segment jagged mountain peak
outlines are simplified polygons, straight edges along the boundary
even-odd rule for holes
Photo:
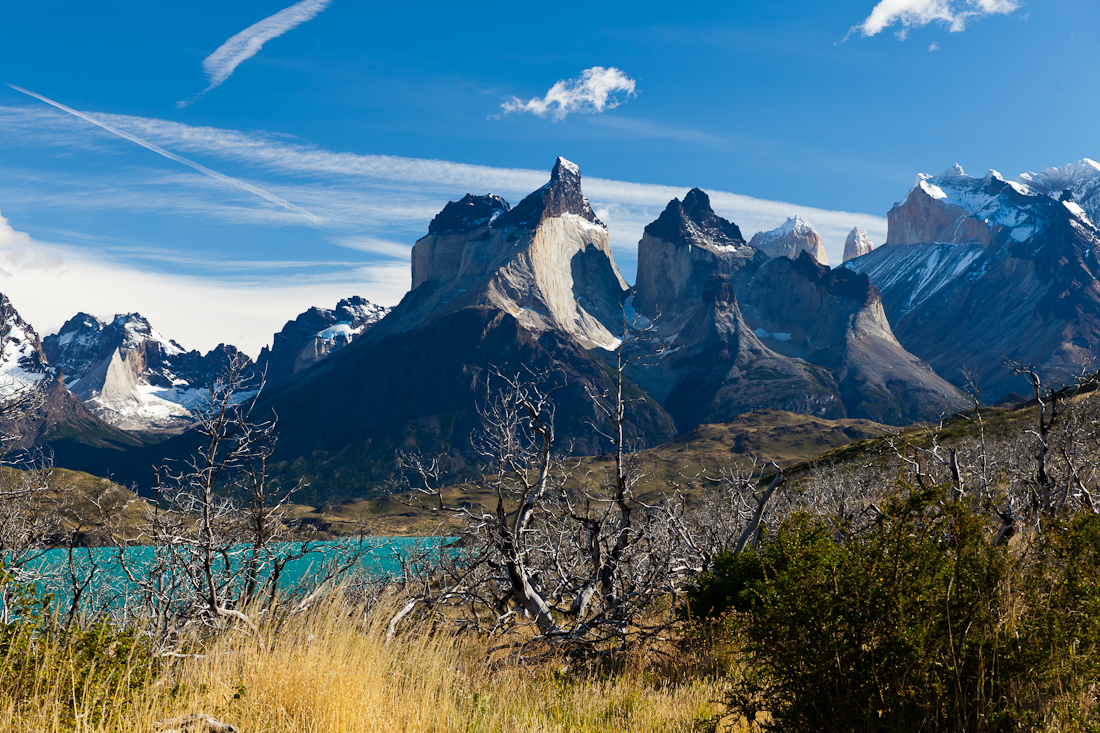
[[[588,200],[582,193],[580,167],[559,156],[552,170],[549,182],[525,198],[515,207],[497,218],[496,226],[533,229],[545,219],[570,215],[575,215],[606,229],[606,225],[596,216]]]
[[[868,233],[863,229],[859,227],[854,227],[846,238],[843,257],[843,262],[847,262],[858,257],[869,253],[874,249],[874,245]]]
[[[614,263],[607,228],[595,215],[582,190],[579,168],[563,158],[557,160],[548,182],[490,224],[487,230],[472,230],[460,236],[443,236],[430,232],[415,243],[412,252],[412,290],[370,337],[379,338],[395,330],[412,330],[431,318],[442,317],[468,307],[489,307],[514,316],[530,332],[562,331],[576,339],[583,348],[611,347],[618,342],[612,331],[621,326],[621,304],[628,287]]]
[[[283,382],[337,350],[346,346],[380,321],[392,309],[377,305],[359,295],[339,300],[334,309],[313,306],[287,322],[279,333],[275,334],[271,348],[264,347],[257,361],[256,371],[265,375],[266,385],[273,386]]]
[[[1050,169],[1042,174],[1026,174],[1010,182],[993,169],[981,178],[968,176],[959,168],[951,169],[939,176],[920,175],[903,202],[897,203],[887,215],[890,222],[887,244],[900,245],[933,242],[957,244],[972,241],[988,247],[999,235],[1023,244],[1054,219],[1064,219],[1066,209],[1085,226],[1094,227],[1093,212],[1100,214],[1100,172],[1087,164],[1068,165],[1062,172]],[[1066,186],[1077,188],[1086,199],[1085,205],[1075,201],[1076,193]]]
[[[771,257],[785,256],[795,259],[803,250],[820,263],[827,266],[828,260],[821,237],[809,221],[796,214],[772,231],[762,231],[755,234],[749,244]]]
[[[1050,167],[1038,173],[1027,172],[1018,177],[1017,181],[1035,192],[1046,194],[1064,203],[1074,203],[1084,211],[1093,224],[1100,225],[1100,164],[1089,158],[1084,158],[1076,162],[1058,167]]]
[[[84,312],[69,319],[59,331],[43,339],[43,349],[51,363],[62,369],[67,387],[97,416],[113,426],[128,430],[178,430],[190,424],[192,409],[202,400],[210,385],[223,374],[231,360],[240,356],[234,346],[220,345],[204,355],[197,351],[187,351],[176,342],[164,336],[139,312],[117,314],[108,323]]]
[[[21,385],[36,383],[46,377],[52,376],[54,372],[48,365],[48,360],[42,350],[40,338],[31,325],[24,320],[6,295],[0,293],[0,392],[6,392]]]
[[[84,331],[101,331],[107,324],[95,316],[84,312],[78,312],[77,314],[64,323],[59,331],[59,335]]]
[[[429,223],[428,233],[443,236],[468,232],[478,228],[490,225],[495,219],[510,210],[510,206],[502,197],[492,194],[477,196],[468,193],[457,202],[449,202]]]
[[[382,318],[391,309],[386,307],[375,304],[360,296],[353,296],[338,301],[334,314],[337,322],[346,322],[358,325],[372,324]]]
[[[944,178],[956,178],[966,176],[965,172],[961,165],[955,163],[947,169],[940,176]]]
[[[134,348],[145,342],[151,342],[156,344],[169,356],[185,353],[185,349],[176,342],[165,337],[155,330],[149,321],[138,312],[122,314],[116,314],[110,326],[119,330],[122,336],[122,347],[127,348]]]
[[[709,196],[701,189],[693,188],[684,196],[683,200],[672,199],[657,220],[648,225],[645,229],[647,234],[672,243],[682,243],[700,246],[725,247],[743,245],[745,241],[737,225],[718,216],[711,207]]]

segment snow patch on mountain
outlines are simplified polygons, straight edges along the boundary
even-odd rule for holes
[[[959,243],[931,243],[911,245],[903,248],[889,248],[876,250],[867,256],[844,263],[842,267],[867,275],[878,288],[885,289],[903,282],[909,298],[898,309],[899,314],[904,314],[943,291],[952,289],[961,281],[973,281],[984,275],[986,260],[979,261],[985,248],[977,242]]]
[[[784,256],[795,260],[803,250],[821,264],[828,265],[828,258],[819,234],[810,223],[799,215],[789,218],[774,230],[757,232],[749,242],[749,245],[762,251],[771,257]]]
[[[1050,167],[1039,173],[1028,172],[1018,176],[1017,181],[1035,192],[1048,195],[1067,204],[1069,209],[1079,216],[1083,213],[1094,224],[1100,223],[1100,163],[1088,158],[1084,158],[1077,162],[1058,167]]]
[[[210,395],[210,386],[222,377],[231,361],[245,357],[233,347],[222,345],[204,355],[196,351],[189,352],[177,343],[163,335],[138,313],[119,314],[107,323],[87,313],[79,313],[63,325],[60,331],[44,339],[43,348],[50,361],[63,370],[66,385],[95,414],[106,422],[122,429],[145,431],[172,431],[186,428],[193,421],[193,410]]]

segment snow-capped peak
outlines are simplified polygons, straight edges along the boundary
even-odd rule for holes
[[[1095,223],[1100,221],[1100,164],[1089,158],[1084,158],[1076,162],[1058,167],[1050,167],[1039,173],[1028,172],[1019,176],[1016,180],[1033,192],[1047,195],[1063,202],[1074,202]]]
[[[940,178],[957,178],[966,176],[964,169],[957,162],[941,174]]]
[[[580,175],[580,171],[579,166],[563,157],[559,156],[556,161],[555,168],[560,167],[572,175],[579,177]]]
[[[813,226],[806,220],[797,214],[793,217],[789,217],[780,227],[769,233],[779,236],[783,236],[793,232],[798,233],[806,231],[814,231]]]
[[[134,348],[147,341],[158,343],[167,356],[173,356],[186,352],[178,343],[164,337],[151,326],[147,320],[137,312],[133,313],[116,315],[113,322],[115,326],[124,332],[123,346],[127,348]]]

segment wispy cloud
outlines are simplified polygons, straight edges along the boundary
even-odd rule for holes
[[[503,115],[515,112],[529,113],[542,117],[549,115],[556,120],[564,119],[569,113],[600,113],[617,106],[636,93],[636,82],[617,68],[596,66],[583,71],[578,79],[559,80],[548,91],[544,97],[535,97],[525,102],[516,97],[501,105]]]
[[[385,306],[397,303],[409,287],[408,263],[361,264],[343,271],[307,276],[297,273],[278,276],[251,276],[220,279],[152,271],[66,245],[43,242],[15,229],[0,215],[0,289],[41,335],[54,332],[69,318],[81,310],[103,318],[138,310],[160,330],[186,347],[207,350],[222,342],[232,344],[255,357],[289,319],[315,305],[333,305],[341,296],[362,295]]]
[[[269,189],[320,214],[324,225],[314,236],[392,264],[401,272],[400,282],[407,287],[409,246],[426,232],[427,223],[447,202],[467,193],[495,193],[514,203],[546,182],[551,159],[545,169],[502,168],[440,160],[357,154],[327,150],[283,136],[206,127],[194,127],[160,119],[98,114],[112,126],[172,148],[247,168]],[[205,177],[126,167],[109,187],[75,174],[51,173],[48,180],[35,179],[36,173],[5,169],[0,177],[0,199],[25,211],[31,208],[110,210],[124,214],[175,215],[193,222],[224,222],[240,227],[268,227],[274,229],[294,224],[297,218],[284,210],[267,207],[250,207],[218,194],[219,184]],[[654,220],[672,197],[682,198],[693,181],[682,187],[584,177],[584,190],[609,226],[612,246],[626,278],[632,279],[638,241],[646,224]],[[840,261],[846,234],[856,225],[868,230],[875,241],[885,240],[886,219],[865,213],[826,210],[709,189],[712,203],[721,215],[736,222],[747,236],[776,227],[796,212],[813,223],[821,235],[831,260]],[[20,131],[19,144],[63,146],[66,140],[76,150],[97,142],[76,134],[60,115],[54,122],[29,108],[0,108],[0,146],[4,145],[7,122]],[[34,125],[18,122],[20,109],[34,116]]]
[[[67,113],[82,119],[115,135],[135,143],[170,160],[180,163],[223,183],[248,191],[288,210],[302,214],[315,224],[321,224],[320,219],[308,211],[259,187],[215,171],[169,151],[132,134],[106,124],[87,114],[66,106],[51,99],[9,83],[6,85],[15,90],[44,102]]]
[[[368,236],[356,236],[352,237],[343,237],[332,240],[339,246],[363,252],[379,255],[388,258],[406,260],[410,259],[412,248],[408,245]]]
[[[266,42],[282,35],[315,17],[330,5],[331,0],[302,0],[297,3],[252,25],[230,38],[203,61],[202,66],[209,82],[208,87],[191,99],[177,102],[177,107],[186,107],[226,81],[240,64],[256,55]]]
[[[904,39],[911,28],[922,27],[935,22],[947,25],[951,32],[962,32],[969,21],[996,14],[1008,15],[1018,9],[1021,3],[1017,0],[881,0],[863,22],[853,27],[845,38],[857,32],[864,37],[871,37],[892,26],[901,24],[898,37]]]
[[[647,120],[621,116],[593,117],[595,123],[604,126],[618,129],[630,136],[642,138],[663,138],[707,145],[717,145],[726,141],[708,133],[693,129],[669,126]]]

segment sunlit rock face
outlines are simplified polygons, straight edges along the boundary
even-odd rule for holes
[[[412,252],[414,290],[382,330],[401,327],[424,318],[470,306],[492,306],[516,318],[526,328],[538,331],[553,329],[567,333],[585,348],[614,348],[621,325],[621,306],[628,288],[613,259],[606,227],[596,216],[582,190],[579,168],[560,157],[551,172],[550,181],[511,209],[499,196],[470,196],[448,204],[430,225],[428,235],[417,241]]]
[[[1100,235],[1090,215],[1077,200],[1094,207],[1100,187],[1100,172],[1091,160],[1007,181],[994,170],[982,177],[967,176],[957,165],[938,176],[920,175],[912,191],[890,211],[887,244],[843,266],[868,276],[881,292],[884,311],[900,343],[961,387],[969,377],[982,391],[982,399],[992,402],[1012,392],[1025,393],[1030,387],[1004,365],[1007,361],[1036,366],[1053,380],[1066,380],[1100,355],[1100,284],[1097,280]]]
[[[779,228],[766,232],[758,232],[748,243],[771,257],[787,257],[793,259],[797,258],[801,252],[806,252],[817,262],[828,266],[828,258],[819,234],[808,221],[797,215],[787,219]]]
[[[681,430],[702,422],[721,422],[741,412],[771,407],[827,417],[866,417],[895,424],[936,416],[964,405],[958,392],[897,343],[886,320],[877,291],[867,279],[846,271],[832,271],[803,249],[795,258],[771,256],[744,242],[737,227],[715,215],[704,192],[693,190],[682,201],[672,200],[658,219],[647,227],[639,244],[638,280],[631,303],[642,317],[653,322],[654,343],[668,350],[631,372],[636,380],[672,414]]]
[[[846,239],[843,257],[843,262],[847,262],[851,260],[869,253],[874,249],[874,245],[866,231],[856,226],[849,234]]]

